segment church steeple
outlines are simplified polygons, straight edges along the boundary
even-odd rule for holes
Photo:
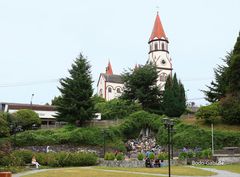
[[[106,74],[111,75],[113,75],[112,67],[110,62],[109,60],[108,65],[106,68]]]
[[[158,13],[157,14],[155,20],[153,29],[148,43],[149,45],[149,54],[148,63],[152,63],[156,65],[159,75],[157,83],[161,91],[164,91],[165,83],[168,76],[169,75],[171,75],[172,71],[172,62],[170,56],[169,58],[168,43],[169,43],[165,33]]]
[[[164,31],[160,18],[158,12],[157,13],[157,14],[154,25],[151,35],[149,39],[149,43],[150,42],[155,39],[159,39],[164,38],[166,41],[167,39],[167,38]]]

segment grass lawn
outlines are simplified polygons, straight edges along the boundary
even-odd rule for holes
[[[95,177],[93,176],[102,177],[127,177],[125,176],[132,177],[147,177],[154,176],[156,175],[140,174],[131,174],[131,172],[143,173],[160,174],[168,174],[168,169],[167,167],[161,168],[120,168],[100,167],[94,167],[90,168],[71,168],[55,169],[48,171],[36,173],[30,175],[26,175],[23,177],[75,177],[79,177],[77,176],[86,177]],[[176,175],[195,176],[208,176],[216,174],[214,173],[203,170],[186,167],[180,166],[173,167],[172,174]],[[110,171],[110,170],[114,170],[115,171]]]
[[[236,163],[238,164],[232,164],[220,166],[202,166],[200,167],[207,168],[214,168],[220,170],[224,170],[236,173],[239,173],[240,175],[240,163]]]
[[[186,118],[188,117],[184,117],[181,119],[183,122],[183,123],[191,125],[197,125],[201,128],[207,129],[211,129],[211,125],[204,124],[204,121],[203,120],[199,120],[195,118],[197,117]],[[215,130],[226,131],[238,131],[239,133],[240,129],[240,126],[238,125],[232,125],[222,124],[218,123],[220,124],[215,124],[214,127]]]

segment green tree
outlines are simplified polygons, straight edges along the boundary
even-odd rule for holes
[[[233,93],[234,94],[240,92],[240,32],[239,35],[237,39],[237,41],[235,45],[233,50],[232,55],[230,62],[228,73],[229,77],[229,93]]]
[[[133,102],[139,102],[144,110],[155,113],[161,114],[162,112],[160,96],[160,91],[157,85],[158,71],[157,71],[155,66],[150,64],[145,64],[147,65],[139,66],[139,67],[129,71],[125,72],[122,76],[123,80],[125,84],[125,88],[123,93],[122,98],[125,99],[129,100]]]
[[[220,99],[224,97],[227,91],[228,87],[229,79],[228,75],[228,71],[230,63],[230,60],[232,56],[232,52],[226,55],[224,59],[222,59],[225,64],[223,65],[218,65],[216,69],[214,69],[215,81],[210,82],[210,86],[207,86],[208,90],[203,90],[205,97],[206,100],[212,103],[219,101],[220,101]]]
[[[7,117],[8,117],[7,113],[1,112],[0,113],[0,138],[2,137],[6,137],[10,135],[10,130],[8,124]]]
[[[129,103],[129,101],[120,99],[115,99],[108,101],[100,102],[95,105],[96,111],[101,113],[102,117],[102,119],[122,119],[127,116],[134,112],[141,110],[141,106],[138,103],[132,102]]]
[[[55,106],[59,105],[61,97],[62,96],[55,96],[51,101],[51,105]]]
[[[26,109],[22,109],[14,113],[13,114],[13,121],[12,123],[16,126],[22,126],[23,131],[24,130],[27,130],[32,129],[32,125],[34,124],[38,126],[41,124],[41,120],[38,115],[37,113],[32,110]]]
[[[163,100],[164,110],[164,114],[165,114],[170,117],[178,117],[182,115],[186,108],[186,104],[185,91],[183,84],[182,85],[181,81],[178,81],[176,73],[175,73],[173,77],[173,78],[169,75],[166,82],[165,86],[165,90],[163,94]]]
[[[93,82],[91,76],[91,70],[90,72],[91,67],[86,58],[81,54],[79,56],[72,65],[72,68],[69,70],[70,76],[60,80],[61,87],[57,88],[61,91],[61,96],[59,100],[59,104],[57,106],[57,112],[58,110],[57,119],[60,121],[65,121],[71,123],[78,124],[76,125],[80,126],[87,120],[91,120],[94,116],[94,104],[91,98],[93,93],[92,84]]]

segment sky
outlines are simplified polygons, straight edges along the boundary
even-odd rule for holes
[[[209,103],[203,99],[204,95],[201,91],[215,78],[213,70],[219,64],[223,64],[222,59],[227,53],[232,50],[240,30],[240,0],[234,0],[155,0],[123,0],[119,1],[107,0],[86,0],[20,0],[0,0],[0,102],[30,103],[31,99],[34,104],[41,104],[50,103],[54,96],[60,95],[58,89],[59,79],[69,76],[69,70],[76,57],[81,53],[87,57],[92,67],[93,87],[96,93],[97,81],[100,73],[105,72],[105,68],[110,59],[114,74],[121,74],[125,70],[132,68],[137,64],[145,64],[148,58],[148,42],[158,10],[166,34],[169,40],[169,51],[173,64],[173,70],[185,86],[188,102],[192,101],[199,105],[205,105]]]

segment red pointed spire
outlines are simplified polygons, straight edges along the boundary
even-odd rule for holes
[[[155,38],[161,39],[162,37],[166,39],[167,39],[167,38],[164,31],[160,18],[158,12],[157,13],[157,14],[154,25],[151,36],[150,37],[149,41],[153,40]]]
[[[109,60],[108,65],[106,68],[106,74],[111,75],[113,75],[112,67],[110,62]]]

